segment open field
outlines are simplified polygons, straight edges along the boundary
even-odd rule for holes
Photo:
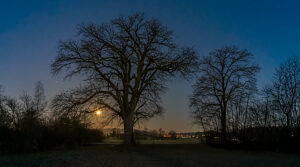
[[[127,166],[134,167],[151,167],[155,166],[160,167],[174,167],[213,166],[226,166],[230,167],[237,166],[290,166],[300,166],[300,154],[289,154],[269,152],[252,152],[233,150],[228,150],[218,149],[203,145],[197,144],[199,145],[188,144],[184,145],[178,144],[174,145],[170,144],[163,145],[165,144],[150,145],[152,144],[139,145],[132,148],[125,148],[120,145],[105,144],[103,145],[89,146],[67,151],[58,151],[20,155],[0,156],[0,166],[3,167],[99,167],[114,167],[112,166],[123,167]]]
[[[140,144],[171,144],[201,144],[199,139],[193,138],[189,139],[179,139],[171,140],[173,139],[159,140],[153,140],[149,139],[145,140],[137,140],[137,143]],[[108,138],[103,141],[103,144],[122,144],[123,140],[122,139],[114,138]]]

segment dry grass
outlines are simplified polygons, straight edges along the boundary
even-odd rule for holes
[[[184,145],[178,144],[174,145],[166,144],[168,145],[160,144],[154,145],[148,144],[127,148],[120,145],[110,145],[106,145],[90,146],[68,151],[57,151],[51,152],[20,155],[15,155],[0,157],[0,166],[3,167],[99,167],[124,167],[128,166],[137,167],[151,167],[155,166],[160,167],[168,166],[173,167],[178,167],[182,166],[186,167],[201,166],[251,166],[300,166],[300,154],[288,154],[264,152],[251,152],[232,150],[217,149],[202,145],[198,145],[188,144]]]

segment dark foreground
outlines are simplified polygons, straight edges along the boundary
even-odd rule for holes
[[[68,151],[57,151],[49,152],[20,155],[0,156],[0,167],[99,167],[121,167],[125,166],[136,167],[163,167],[167,166],[174,167],[213,166],[250,166],[248,167],[257,166],[300,166],[300,154],[293,154],[269,152],[253,152],[234,150],[230,150],[218,149],[203,145],[194,145],[140,145],[133,148],[125,148],[119,145],[106,145],[90,146]]]

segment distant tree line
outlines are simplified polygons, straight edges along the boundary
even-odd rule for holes
[[[47,102],[45,98],[43,84],[39,81],[36,85],[34,95],[32,96],[25,92],[18,98],[19,99],[5,96],[1,88],[0,91],[0,153],[9,153],[16,152],[20,153],[25,152],[40,151],[58,148],[62,148],[84,144],[90,142],[102,141],[103,135],[101,131],[94,129],[89,129],[86,122],[82,122],[82,117],[78,117],[62,116],[58,117],[47,109]]]
[[[193,87],[194,91],[190,99],[190,104],[194,119],[206,133],[208,142],[216,142],[217,139],[221,143],[225,143],[236,142],[246,144],[259,144],[275,148],[282,147],[289,148],[299,146],[300,124],[299,106],[300,98],[300,69],[299,58],[295,56],[290,57],[276,69],[271,83],[259,90],[256,85],[256,75],[259,70],[258,66],[252,63],[253,56],[249,51],[239,49],[233,45],[212,51],[209,56],[202,57],[200,61],[200,69],[198,78]]]
[[[172,130],[171,130],[168,132],[165,131],[161,128],[157,130],[149,130],[146,128],[143,130],[139,129],[135,129],[134,132],[135,138],[138,140],[162,140],[175,139],[177,138],[176,134],[177,135],[176,131]],[[124,133],[123,133],[118,129],[114,128],[111,133],[107,135],[108,138],[112,138],[123,139],[124,137]]]

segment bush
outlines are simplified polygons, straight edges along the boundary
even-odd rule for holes
[[[211,131],[205,133],[206,143],[214,146],[231,147],[236,147],[246,149],[260,151],[258,150],[280,151],[295,152],[299,152],[300,148],[300,134],[296,133],[289,135],[286,127],[254,127],[250,128],[246,128],[234,134],[229,132],[227,138],[227,140],[225,144],[221,142],[221,137],[220,139],[221,134],[219,132]]]
[[[104,135],[102,131],[97,129],[90,129],[84,124],[77,120],[57,120],[59,121],[54,121],[46,125],[39,123],[31,123],[32,126],[29,129],[28,123],[26,127],[25,124],[18,129],[15,129],[7,127],[0,127],[0,153],[19,153],[39,151],[44,151],[53,149],[64,148],[68,148],[83,145],[92,142],[100,142],[104,140]]]

